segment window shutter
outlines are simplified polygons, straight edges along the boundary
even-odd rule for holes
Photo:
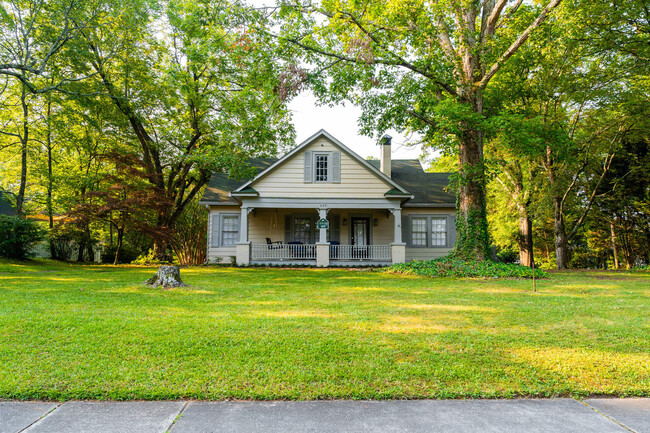
[[[455,221],[456,217],[454,215],[450,215],[448,218],[448,227],[447,232],[448,246],[449,248],[453,248],[455,244],[456,238],[456,232]]]
[[[331,153],[331,162],[330,160],[331,168],[331,182],[336,183],[340,183],[341,179],[340,166],[340,152],[336,151]]]
[[[312,180],[313,172],[313,166],[312,168],[313,162],[312,151],[305,151],[304,154],[304,182],[306,183],[310,183],[314,180]]]
[[[220,214],[218,213],[212,213],[211,215],[212,219],[211,236],[211,246],[214,247],[219,247],[220,231],[219,222],[220,218]]]
[[[402,216],[402,240],[408,247],[412,246],[411,242],[412,242],[411,238],[410,221],[408,217],[409,216]]]
[[[285,219],[285,228],[284,233],[285,243],[287,243],[291,241],[291,216],[286,214]]]
[[[330,230],[330,241],[336,241],[340,242],[340,216],[338,215],[332,215],[330,218],[331,225]]]

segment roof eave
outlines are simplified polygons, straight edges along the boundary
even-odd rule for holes
[[[455,203],[410,203],[408,202],[403,205],[405,207],[422,207],[443,208],[449,208],[449,207],[453,208],[457,207]]]

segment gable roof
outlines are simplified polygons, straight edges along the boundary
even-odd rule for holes
[[[386,193],[386,197],[403,195],[405,190],[414,197],[404,203],[403,207],[455,207],[455,192],[448,188],[450,173],[429,173],[424,171],[418,159],[392,159],[390,182],[399,184],[402,188],[392,188]],[[242,195],[246,194],[250,188],[251,180],[241,179],[230,179],[226,173],[214,173],[208,183],[199,203],[209,205],[237,205],[241,204],[231,196],[231,192],[238,192]],[[288,155],[295,154],[300,147],[304,147],[322,134],[327,137],[328,133],[321,130],[282,158],[256,158],[251,160],[249,164],[258,169],[258,174],[252,179],[259,179],[263,172],[268,173],[272,167],[278,166],[282,159],[287,159]],[[373,173],[379,172],[385,179],[389,178],[379,171],[380,160],[361,160],[363,164],[372,167]],[[350,151],[353,157],[360,159],[354,152]]]
[[[230,179],[227,173],[213,173],[208,183],[201,199],[200,203],[210,204],[235,205],[240,204],[230,196],[231,192],[238,189],[241,185],[247,181],[246,179]],[[258,172],[264,170],[277,161],[277,158],[255,158],[249,161],[253,167],[257,168]]]
[[[389,185],[405,194],[409,194],[409,192],[392,179],[380,171],[379,168],[370,163],[366,160],[362,158],[330,134],[322,129],[304,141],[296,147],[262,171],[258,173],[256,177],[245,183],[232,192],[239,192],[270,173],[277,167],[286,161],[290,159],[295,155],[321,137],[325,138],[345,153],[380,179]]]

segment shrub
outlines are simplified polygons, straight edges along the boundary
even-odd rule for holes
[[[45,231],[36,222],[28,220],[24,220],[16,216],[0,215],[0,256],[15,259],[25,259],[30,255],[33,247],[45,238]]]
[[[153,249],[151,249],[146,253],[140,255],[134,260],[130,263],[137,265],[154,265],[169,264],[171,261],[158,260],[154,254]]]
[[[176,256],[178,261],[181,265],[201,265],[206,262],[207,238],[208,212],[206,208],[198,204],[198,198],[195,198],[184,210],[176,223],[170,245]]]
[[[128,244],[124,244],[120,250],[118,261],[121,264],[128,264],[136,260],[140,254],[138,250]],[[115,258],[116,246],[110,246],[105,248],[101,255],[101,259],[102,263],[108,263],[112,264]]]
[[[97,240],[92,238],[88,231],[73,223],[67,223],[63,222],[58,224],[51,229],[49,234],[49,238],[51,249],[52,258],[58,260],[67,261],[77,257],[81,246],[84,256],[89,260],[94,260],[94,246],[98,243]]]
[[[501,263],[489,260],[483,261],[469,261],[449,256],[426,261],[418,261],[402,264],[397,264],[390,266],[386,271],[390,273],[412,275],[419,275],[433,277],[471,277],[494,278],[532,278],[533,270],[527,267],[515,264]],[[546,272],[536,269],[536,277],[541,278],[549,278]]]
[[[519,261],[519,253],[513,250],[508,249],[504,249],[497,252],[497,261],[504,263],[515,263]]]

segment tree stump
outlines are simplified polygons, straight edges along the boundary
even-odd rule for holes
[[[184,287],[187,286],[182,280],[180,274],[180,270],[179,266],[173,266],[161,265],[158,270],[154,276],[144,282],[144,284],[150,285],[153,287],[163,286],[161,287],[165,288]]]

